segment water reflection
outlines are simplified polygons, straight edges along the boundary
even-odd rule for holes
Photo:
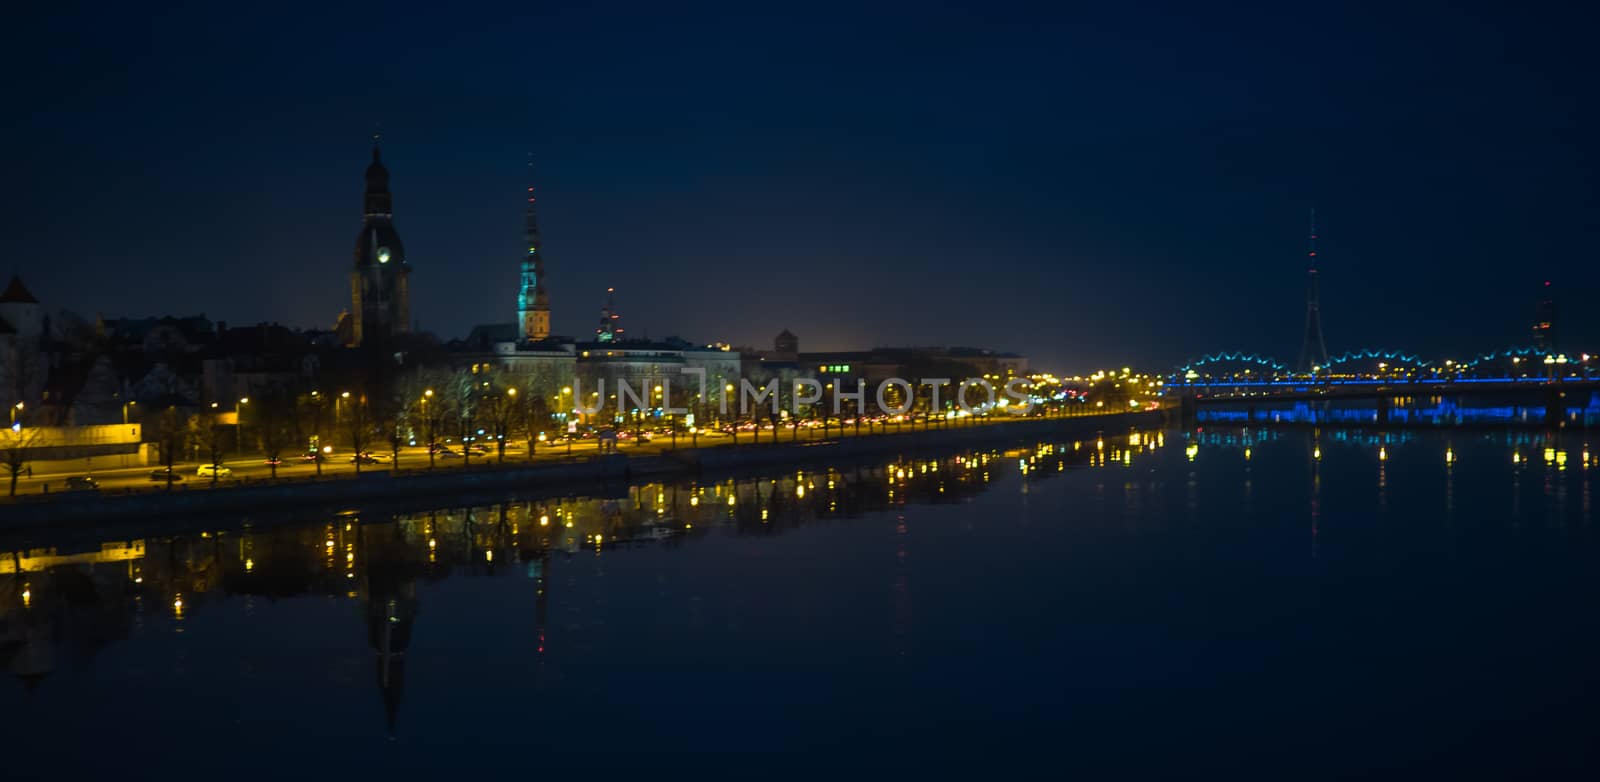
[[[108,540],[87,544],[0,545],[0,658],[32,697],[41,681],[58,668],[87,669],[102,650],[146,630],[177,633],[229,598],[334,598],[360,604],[388,728],[393,731],[403,698],[407,650],[422,609],[418,585],[458,577],[524,576],[534,582],[537,654],[547,649],[551,572],[561,561],[577,556],[597,557],[641,546],[678,548],[706,535],[774,536],[801,526],[888,512],[896,513],[896,570],[891,576],[896,636],[907,636],[911,612],[907,504],[964,504],[1002,476],[1021,476],[1020,491],[1074,468],[1125,469],[1165,444],[1166,434],[1133,432],[1125,436],[940,456],[711,482],[634,485],[613,497],[560,497],[382,515],[345,512],[319,522],[257,529],[247,520],[190,535]]]
[[[1217,425],[729,479],[629,486],[604,497],[520,497],[501,502],[336,514],[271,527],[234,518],[187,535],[119,535],[80,546],[66,532],[0,548],[0,661],[13,676],[0,687],[0,729],[51,749],[71,748],[74,729],[118,729],[146,741],[167,723],[204,735],[192,752],[226,752],[228,732],[209,723],[253,694],[267,715],[244,723],[269,738],[394,739],[444,769],[459,759],[432,746],[539,744],[576,750],[810,749],[849,741],[885,752],[932,746],[1023,746],[1135,764],[1152,741],[1175,746],[1176,773],[1237,762],[1237,736],[1342,770],[1446,756],[1487,724],[1506,731],[1504,713],[1531,715],[1525,735],[1497,735],[1496,747],[1557,735],[1600,704],[1583,685],[1600,646],[1600,621],[1587,609],[1600,594],[1600,540],[1592,539],[1590,475],[1600,464],[1583,433],[1281,429]],[[1535,719],[1550,698],[1582,713],[1570,722]],[[1491,685],[1462,684],[1490,670]]]

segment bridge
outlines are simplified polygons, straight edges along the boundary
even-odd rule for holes
[[[1481,354],[1466,360],[1426,360],[1402,350],[1366,349],[1345,353],[1299,373],[1271,356],[1245,352],[1219,352],[1197,357],[1175,368],[1166,379],[1166,393],[1181,398],[1185,412],[1202,405],[1274,402],[1377,400],[1380,420],[1387,420],[1388,401],[1400,397],[1435,396],[1535,396],[1546,411],[1546,420],[1554,424],[1562,420],[1570,404],[1584,402],[1593,394],[1600,393],[1600,357],[1585,353],[1573,356],[1533,347],[1513,347]]]

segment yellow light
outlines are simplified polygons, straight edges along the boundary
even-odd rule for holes
[[[1319,445],[1318,447],[1314,447],[1313,456],[1314,460],[1320,460],[1322,457],[1322,453]]]
[[[1381,461],[1386,461],[1387,457],[1386,449],[1384,447],[1380,447],[1378,454],[1378,459]]]
[[[517,389],[513,388],[509,388],[507,391],[508,396],[515,397],[517,393]]]
[[[435,549],[437,545],[436,539],[428,539],[428,548],[431,550]]]
[[[346,399],[350,398],[350,393],[347,391],[341,393],[341,398]]]
[[[493,561],[493,550],[485,550],[485,557],[486,561],[491,562]]]
[[[25,585],[22,595],[23,604],[25,608],[31,606],[31,589]]]
[[[239,400],[239,404],[243,405],[244,404],[248,404],[250,400],[249,399],[248,397],[244,397]]]
[[[434,396],[434,392],[431,388],[425,390],[424,395],[426,397],[430,397]]]
[[[1453,448],[1447,447],[1445,456],[1445,460],[1449,465],[1455,461],[1455,456]]]
[[[253,559],[246,559],[245,563],[245,567],[248,572],[253,571],[254,565]]]
[[[1252,456],[1252,449],[1248,447],[1244,449],[1244,457],[1246,461],[1251,460]]]
[[[549,522],[549,518],[548,515],[541,515],[539,519],[539,524],[542,526],[547,526]]]
[[[323,446],[323,453],[331,453],[332,449],[331,445]]]
[[[734,495],[730,494],[727,499],[727,505],[731,507],[736,505],[736,498]]]

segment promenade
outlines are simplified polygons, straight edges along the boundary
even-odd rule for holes
[[[759,440],[749,432],[728,436],[658,438],[645,442],[621,441],[614,453],[602,453],[593,440],[541,447],[532,454],[509,448],[503,462],[494,451],[485,456],[434,458],[431,468],[425,448],[404,448],[397,463],[362,464],[359,476],[352,462],[325,462],[319,477],[314,463],[286,463],[279,466],[276,480],[258,457],[225,461],[233,474],[218,480],[196,477],[193,465],[173,468],[185,479],[171,486],[151,478],[153,466],[95,473],[98,491],[64,492],[64,476],[40,476],[19,482],[18,496],[0,507],[0,527],[12,528],[117,518],[264,509],[438,494],[559,486],[575,490],[643,477],[660,478],[774,465],[838,461],[891,452],[978,445],[1012,439],[1080,438],[1161,424],[1162,410],[1111,414],[978,420],[940,426],[880,425],[871,432],[832,428],[825,438],[820,427],[762,432]]]

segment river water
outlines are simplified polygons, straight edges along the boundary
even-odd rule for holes
[[[1588,766],[1600,707],[1600,572],[1590,479],[1600,472],[1600,445],[1573,434],[1242,429],[1223,425],[1000,450],[923,455],[733,479],[620,488],[609,497],[528,498],[471,504],[207,520],[176,536],[128,528],[0,536],[0,730],[8,771],[330,776],[633,766],[648,770],[719,765],[750,770],[750,753],[801,753],[795,762],[838,770],[880,765],[917,773],[969,764],[1125,776],[1174,776],[1229,769],[1285,779],[1386,769],[1455,774]]]

